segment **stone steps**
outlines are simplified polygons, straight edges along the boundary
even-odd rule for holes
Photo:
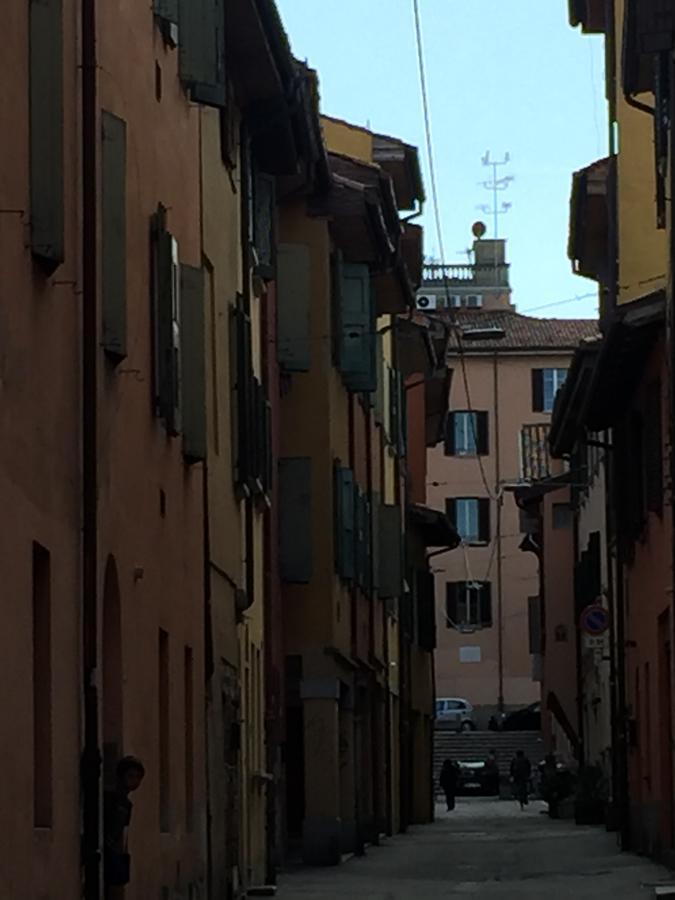
[[[458,761],[470,761],[486,759],[491,749],[495,749],[501,774],[508,776],[511,762],[518,750],[522,750],[531,762],[534,771],[545,754],[542,736],[537,732],[499,732],[479,731],[458,733],[438,727],[435,732],[434,753],[434,781],[437,782],[443,761],[448,758]]]

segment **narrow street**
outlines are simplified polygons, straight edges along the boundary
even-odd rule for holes
[[[596,828],[577,827],[571,822],[553,821],[543,814],[544,803],[533,803],[523,814],[513,803],[478,799],[460,800],[453,815],[439,808],[437,823],[387,841],[383,846],[370,849],[365,858],[351,860],[340,868],[304,871],[284,876],[278,896],[280,900],[352,898],[356,900],[435,900],[439,898],[475,896],[482,898],[573,898],[577,900],[611,898],[623,900],[654,896],[655,886],[675,883],[666,870],[637,856],[617,852],[615,836]]]

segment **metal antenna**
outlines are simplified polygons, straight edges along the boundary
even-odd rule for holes
[[[507,213],[512,207],[511,203],[503,202],[499,205],[499,193],[505,191],[514,180],[514,176],[507,175],[499,177],[499,169],[509,164],[511,159],[508,151],[502,160],[492,160],[489,149],[482,159],[483,166],[492,169],[492,178],[478,184],[493,193],[493,203],[491,207],[487,205],[480,205],[476,208],[488,215],[492,215],[494,223],[494,239],[499,237],[499,217]]]

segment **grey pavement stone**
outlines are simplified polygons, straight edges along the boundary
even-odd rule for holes
[[[365,857],[355,859],[338,868],[303,870],[281,877],[278,900],[340,900],[347,897],[356,900],[437,900],[441,898],[537,898],[541,900],[592,900],[635,900],[654,896],[656,886],[674,883],[672,873],[642,858],[618,852],[615,837],[601,829],[578,827],[569,822],[554,821],[542,814],[546,806],[535,801],[522,813],[516,803],[493,800],[460,800],[453,814],[439,808],[437,822],[386,841],[382,846],[369,849]]]

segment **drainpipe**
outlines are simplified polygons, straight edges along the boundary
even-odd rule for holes
[[[673,307],[674,298],[675,232],[675,209],[671,198],[670,208],[671,214],[669,244],[669,288],[667,325],[668,329],[668,366],[670,377],[669,393],[670,407],[670,471],[671,485],[675,484],[675,432],[675,311]],[[669,74],[670,92],[670,198],[674,196],[672,192],[675,188],[675,153],[673,148],[675,103],[675,61],[670,53],[670,70]],[[674,585],[675,575],[675,501],[671,490],[671,520],[670,524],[672,560],[671,577],[671,589]],[[671,612],[669,638],[671,647],[675,646],[675,618]],[[671,655],[671,670],[669,674],[671,681],[671,694],[673,687],[673,664]],[[673,746],[673,736],[671,732],[670,741]]]
[[[99,144],[97,109],[96,0],[81,0],[82,53],[82,345],[82,574],[82,644],[84,743],[81,765],[82,799],[82,851],[84,871],[84,895],[87,900],[99,900],[101,892],[100,847],[101,804],[100,799],[101,761],[98,720],[99,706],[97,669],[98,665],[98,548],[97,519],[97,396],[98,302],[97,279],[98,270],[97,211],[97,149]]]

